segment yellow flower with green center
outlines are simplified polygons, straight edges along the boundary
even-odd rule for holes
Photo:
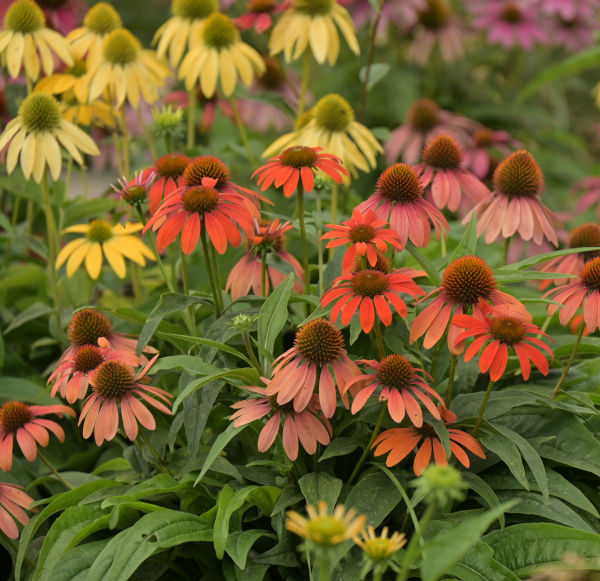
[[[263,73],[265,69],[264,61],[258,52],[249,45],[241,41],[240,35],[233,21],[224,14],[215,12],[206,19],[201,29],[199,42],[193,46],[183,60],[179,70],[179,79],[185,79],[186,90],[191,90],[199,80],[203,95],[208,98],[213,97],[219,78],[224,95],[229,96],[233,93],[239,77],[247,87],[251,84],[255,76]]]
[[[118,224],[114,226],[104,220],[95,220],[88,224],[75,225],[65,229],[63,233],[75,233],[84,234],[85,236],[71,241],[63,247],[57,258],[56,265],[57,269],[67,262],[67,276],[72,276],[85,260],[85,268],[92,279],[97,279],[101,271],[103,253],[109,264],[119,278],[124,278],[126,273],[125,257],[144,267],[147,259],[154,260],[154,254],[138,237],[131,235],[143,229],[142,223],[128,223],[124,226]]]
[[[139,108],[140,96],[148,103],[152,103],[159,99],[158,87],[163,85],[166,78],[171,74],[167,66],[156,57],[154,51],[144,49],[138,39],[130,32],[122,27],[109,33],[102,42],[101,52],[96,58],[88,57],[87,63],[90,74],[89,99],[93,100],[108,91],[115,106],[119,107],[126,101],[135,108]]]
[[[357,55],[361,52],[356,36],[354,25],[347,10],[338,4],[337,0],[294,0],[290,8],[286,10],[273,29],[271,35],[269,43],[270,55],[276,55],[283,51],[285,60],[289,62],[300,57],[309,45],[316,62],[322,64],[327,60],[330,65],[335,64],[339,55],[340,41],[337,26],[341,31],[351,51]]]
[[[406,539],[404,533],[394,532],[388,539],[388,528],[384,527],[380,536],[376,536],[374,527],[370,526],[361,532],[361,536],[357,536],[353,539],[356,543],[371,560],[376,561],[382,561],[389,558],[406,544]]]
[[[173,16],[162,25],[156,32],[152,44],[158,43],[157,48],[158,57],[164,58],[168,54],[170,64],[174,67],[178,66],[187,47],[191,48],[201,36],[201,28],[206,18],[219,9],[217,0],[172,0],[171,9]]]
[[[34,82],[40,77],[40,67],[47,76],[52,73],[56,63],[54,55],[69,66],[73,63],[65,38],[57,32],[46,27],[46,19],[44,14],[37,4],[32,0],[16,0],[8,9],[5,15],[2,30],[0,30],[0,56],[2,65],[7,67],[9,74],[12,78],[18,77],[24,65],[26,76]]]
[[[0,136],[0,151],[8,145],[6,160],[8,174],[13,172],[18,161],[26,179],[33,177],[36,182],[41,182],[47,165],[54,180],[59,178],[62,166],[61,145],[80,166],[84,164],[83,154],[98,155],[99,151],[93,140],[82,130],[63,118],[59,105],[54,97],[46,94],[34,92],[25,99],[19,109],[18,116],[9,122]]]

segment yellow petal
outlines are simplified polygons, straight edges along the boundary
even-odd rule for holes
[[[124,225],[118,224],[113,227],[113,235],[122,235],[131,234],[139,231],[143,229],[143,225],[138,222],[128,222]]]
[[[35,80],[39,77],[40,67],[36,46],[31,35],[25,35],[24,54],[24,61],[26,74],[29,78]]]
[[[233,92],[235,88],[237,80],[237,74],[233,59],[232,60],[231,52],[227,49],[223,49],[219,55],[219,66],[223,91],[226,96],[230,96]]]
[[[321,64],[325,62],[327,55],[327,51],[329,44],[329,31],[324,17],[317,17],[312,19],[311,25],[309,29],[309,38],[311,49],[316,61]]]
[[[54,56],[52,52],[51,47],[46,41],[43,37],[38,35],[37,40],[37,48],[41,57],[42,68],[43,68],[45,74],[48,75],[54,70]]]
[[[218,55],[216,50],[209,50],[207,56],[201,75],[200,80],[202,91],[207,98],[211,98],[215,93],[219,70],[218,69]]]
[[[84,238],[84,243],[75,249],[72,253],[67,263],[67,276],[72,276],[80,266],[87,254],[91,247],[92,243]]]
[[[101,245],[98,243],[91,243],[88,251],[85,258],[85,265],[88,272],[91,278],[95,280],[97,279],[101,271],[102,263],[102,256]]]
[[[142,241],[132,236],[121,236],[123,237],[118,237],[113,240],[114,244],[118,246],[120,252],[126,257],[143,266],[145,265],[144,256],[151,260],[155,260],[154,254],[150,250]]]
[[[63,230],[63,233],[87,233],[89,230],[89,224],[77,224],[79,225],[74,225],[67,228]]]
[[[25,139],[21,151],[20,160],[21,168],[26,179],[28,179],[31,175],[33,168],[36,153],[35,148],[35,138],[34,134],[29,134]]]
[[[74,251],[86,242],[86,238],[78,238],[67,243],[61,250],[56,260],[56,269],[59,269]]]
[[[110,265],[119,278],[124,278],[126,274],[126,265],[122,255],[117,251],[114,245],[110,245],[106,243],[103,246],[104,255],[105,255]]]
[[[6,158],[7,168],[8,173],[12,173],[18,161],[23,142],[28,132],[22,127],[16,134],[11,141],[8,149]]]
[[[35,134],[35,154],[33,166],[33,176],[36,182],[40,183],[44,175],[45,167],[46,167],[47,153],[45,149],[45,133]]]
[[[5,54],[6,62],[9,73],[12,78],[16,78],[19,74],[23,60],[24,47],[25,43],[24,36],[20,33],[15,33],[10,40],[6,49]]]

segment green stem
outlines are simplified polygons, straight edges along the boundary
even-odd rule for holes
[[[495,383],[494,381],[490,380],[486,391],[483,399],[479,414],[475,424],[471,432],[472,435],[475,435],[479,429],[482,422],[488,401]]]
[[[207,240],[206,239],[206,230],[204,220],[202,218],[201,231],[201,240],[206,266],[208,273],[209,281],[211,286],[216,316],[218,319],[221,315],[219,297],[219,292],[216,287],[213,272],[211,267],[211,263]]]
[[[187,113],[187,149],[193,149],[195,145],[195,137],[196,125],[195,121],[196,115],[196,93],[195,89],[189,90],[189,101]]]
[[[143,301],[143,287],[140,274],[142,270],[138,264],[131,264],[131,279],[133,291],[134,298],[137,305],[140,305]]]
[[[234,116],[235,123],[239,133],[249,161],[254,166],[257,162],[255,157],[251,150],[247,133],[243,122],[241,118],[235,97],[231,97],[230,100],[231,105]]]
[[[348,485],[352,484],[355,479],[358,475],[362,466],[368,455],[370,451],[371,447],[381,428],[382,423],[386,412],[387,406],[383,405],[381,409],[374,429],[370,439],[352,473],[347,483]]]
[[[412,563],[418,556],[421,551],[420,545],[425,528],[434,515],[436,510],[436,503],[435,498],[428,506],[423,515],[419,523],[418,529],[415,530],[406,550],[401,571],[397,577],[396,581],[407,581]]]
[[[136,114],[149,149],[153,159],[157,159],[158,157],[153,137],[143,119],[143,117],[140,109],[136,109]]]
[[[376,340],[379,356],[380,360],[385,357],[385,347],[383,339],[380,325],[379,320],[375,318],[373,329]]]
[[[215,283],[217,291],[217,298],[219,302],[219,307],[221,313],[224,309],[222,294],[222,288],[223,288],[220,275],[219,263],[218,262],[216,250],[212,244],[208,246],[211,258],[211,267],[213,271],[215,279]]]
[[[440,249],[442,258],[445,258],[447,254],[447,242],[446,237],[442,234],[440,238]]]
[[[334,182],[331,187],[330,210],[330,218],[332,223],[336,223],[337,217],[337,213],[339,198],[339,188],[338,183]],[[330,248],[328,254],[329,260],[332,260],[336,250],[336,248]]]
[[[509,249],[512,238],[513,237],[509,237],[504,240],[503,251],[502,262],[502,266],[506,266],[507,265]]]
[[[185,255],[181,249],[180,256],[181,268],[181,272],[183,283],[184,294],[187,296],[190,296],[190,291],[189,274],[187,262]],[[195,314],[194,315],[193,305],[190,305],[187,311],[188,315],[188,325],[190,330],[193,335],[196,335]]]
[[[29,200],[27,204],[26,215],[26,233],[31,234],[33,227],[33,223],[35,211],[34,202],[33,200]]]
[[[310,81],[311,53],[308,49],[304,53],[302,67],[302,77],[300,94],[298,103],[297,116],[298,120],[303,114],[305,109],[305,101],[309,83]]]
[[[448,381],[445,401],[446,407],[450,408],[449,407],[452,400],[454,382],[456,366],[457,362],[457,356],[454,354],[451,355],[449,370]]]
[[[130,163],[129,140],[129,136],[126,115],[126,105],[124,102],[121,108],[121,119],[122,141],[122,156],[123,160],[122,163],[123,173],[124,177],[128,180],[130,171]]]
[[[164,461],[156,449],[152,444],[144,432],[140,430],[139,434],[146,445],[152,454],[157,460],[159,469],[170,476],[173,476],[169,468]]]
[[[63,477],[60,474],[53,466],[41,451],[38,448],[38,456],[42,461],[50,470],[59,481],[68,489],[73,490],[74,486],[71,484]]]
[[[325,549],[321,548],[319,552],[319,558],[318,562],[319,562],[320,581],[330,581],[330,561],[328,553]]]
[[[242,332],[242,336],[246,350],[251,361],[254,367],[255,367],[259,374],[263,373],[260,366],[260,363],[253,349],[249,334],[247,331]]]
[[[364,79],[362,84],[360,104],[359,106],[357,120],[362,123],[364,119],[368,94],[368,89],[371,67],[373,62],[375,47],[376,32],[379,25],[382,13],[383,4],[383,0],[379,0],[375,19],[370,32],[369,43]]]
[[[302,182],[299,179],[297,189],[297,197],[299,220],[299,225],[302,243],[303,253],[303,265],[305,280],[305,287],[304,294],[309,295],[310,293],[310,278],[309,265],[308,246],[305,225],[304,202],[304,191]]]
[[[574,360],[580,344],[585,328],[585,324],[581,323],[579,327],[578,332],[576,339],[568,361],[555,387],[550,396],[553,400],[556,397],[565,380],[568,373]]]
[[[267,256],[266,251],[263,249],[261,253],[261,293],[263,297],[267,296],[266,282],[267,268],[267,261],[266,263]]]
[[[324,268],[323,245],[321,240],[322,232],[320,225],[317,225],[317,240],[318,276],[318,281],[319,295],[322,296],[324,292]],[[322,218],[322,206],[321,189],[315,189],[316,203],[316,210],[320,221]]]

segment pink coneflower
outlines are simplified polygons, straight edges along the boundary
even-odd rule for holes
[[[566,19],[556,16],[550,25],[550,32],[553,45],[563,48],[571,52],[576,52],[595,44],[595,34],[600,28],[597,18],[587,16],[580,14],[572,18]]]
[[[41,406],[35,405],[31,406],[19,401],[8,401],[0,409],[0,470],[11,471],[13,460],[13,445],[15,438],[27,461],[32,462],[37,456],[37,444],[46,447],[49,443],[49,430],[63,443],[65,436],[63,429],[57,422],[40,417],[50,414],[65,414],[75,417],[75,411],[64,405]]]
[[[435,102],[429,99],[418,99],[410,108],[407,113],[404,124],[393,130],[384,146],[387,162],[392,163],[399,159],[409,164],[413,164],[419,161],[424,146],[431,138],[440,133],[446,133],[452,136],[464,147],[469,141],[471,135],[480,125],[476,122],[441,109]]]
[[[520,46],[526,50],[531,50],[536,42],[547,45],[549,41],[548,33],[540,26],[541,17],[540,10],[540,3],[529,0],[471,0],[470,5],[476,17],[473,23],[476,28],[486,31],[490,42],[499,44],[506,48],[514,46]]]
[[[162,412],[171,415],[169,407],[171,395],[166,391],[145,383],[144,377],[159,356],[157,354],[136,376],[132,367],[125,362],[112,360],[103,362],[94,372],[91,382],[93,392],[83,404],[78,424],[83,422],[83,437],[88,438],[94,433],[96,444],[101,445],[104,440],[109,441],[115,437],[119,424],[119,406],[125,435],[132,441],[136,439],[138,432],[138,422],[150,431],[157,427],[154,418],[140,399]]]
[[[488,177],[498,163],[494,155],[496,152],[504,157],[509,156],[513,149],[520,147],[520,143],[512,138],[508,132],[504,131],[495,131],[485,127],[476,130],[463,150],[463,165],[471,171],[482,180]]]
[[[76,28],[81,21],[86,11],[87,6],[86,3],[80,0],[36,0],[36,2],[42,9],[47,19],[47,25],[56,30],[65,36],[72,30]]]
[[[278,261],[282,261],[291,266],[300,282],[304,283],[304,273],[302,267],[296,258],[284,249],[285,233],[293,227],[289,221],[281,224],[277,218],[274,222],[265,221],[261,223],[255,221],[253,234],[247,237],[246,243],[247,251],[231,270],[226,283],[226,292],[230,292],[232,299],[235,300],[248,294],[251,288],[255,295],[263,297],[262,286],[262,255],[274,255]],[[275,288],[288,276],[273,264],[266,264],[265,291],[267,296]],[[294,286],[295,292],[301,293],[303,288],[302,284],[295,282]]]
[[[545,238],[558,247],[558,241],[555,227],[560,225],[558,218],[538,199],[545,187],[542,171],[532,154],[524,150],[520,150],[510,155],[498,165],[493,175],[494,191],[492,195],[475,206],[474,211],[478,219],[477,236],[485,232],[485,240],[488,245],[499,237],[510,238],[517,232],[524,241],[532,240],[538,244]],[[463,224],[467,224],[470,219],[470,214],[465,217]]]
[[[377,270],[368,269],[343,275],[334,280],[332,287],[321,297],[321,306],[325,307],[333,301],[337,301],[331,313],[331,321],[335,322],[341,312],[341,323],[347,326],[358,309],[361,327],[365,333],[369,333],[373,327],[376,318],[387,327],[392,324],[393,315],[390,303],[402,318],[407,318],[407,308],[399,293],[407,293],[415,299],[426,293],[408,275],[394,272],[388,274]]]
[[[117,184],[111,184],[112,189],[121,199],[125,201],[131,206],[141,208],[149,202],[149,198],[156,175],[153,171],[136,171],[133,180],[129,180],[124,176],[117,180]]]
[[[233,20],[243,32],[252,28],[259,34],[263,34],[270,29],[273,24],[272,14],[279,12],[284,8],[284,5],[278,5],[276,0],[249,0],[246,6],[246,12],[241,16]]]
[[[515,298],[497,289],[497,284],[492,270],[484,260],[476,256],[467,255],[456,259],[448,265],[442,277],[442,285],[427,295],[424,300],[437,294],[434,299],[414,320],[411,327],[410,340],[411,344],[424,335],[423,346],[428,349],[435,345],[442,337],[447,328],[453,313],[463,313],[472,309],[476,317],[483,318],[482,301],[504,309],[506,314],[527,312],[525,307]],[[461,354],[464,346],[457,343],[456,339],[462,330],[458,327],[452,324],[448,330],[448,347],[453,354]]]
[[[262,429],[258,439],[258,451],[264,453],[272,446],[283,422],[283,444],[285,452],[289,459],[294,461],[298,458],[299,442],[309,455],[315,454],[318,442],[324,445],[329,444],[332,433],[332,427],[328,420],[320,411],[318,397],[313,394],[306,408],[298,412],[289,404],[281,405],[277,404],[275,396],[267,394],[267,389],[257,386],[246,386],[241,389],[248,390],[263,397],[249,399],[234,403],[231,407],[237,410],[231,417],[234,427],[242,426],[262,418],[273,413]],[[265,385],[269,386],[269,379],[261,378]]]
[[[542,12],[549,15],[554,15],[566,21],[572,20],[580,16],[593,19],[600,4],[597,0],[543,0],[540,4]]]
[[[385,401],[390,415],[395,422],[401,423],[406,415],[416,427],[421,427],[423,423],[423,415],[419,402],[423,404],[433,417],[440,420],[441,415],[432,398],[437,399],[442,406],[444,402],[440,396],[426,381],[433,381],[432,377],[423,370],[415,367],[404,356],[397,354],[390,354],[380,361],[372,360],[364,360],[358,361],[375,371],[356,377],[346,387],[347,391],[353,384],[366,385],[355,395],[351,409],[353,415],[361,410],[377,388],[381,387],[379,401]]]
[[[18,520],[22,525],[26,525],[30,519],[23,509],[29,509],[34,500],[22,490],[22,487],[11,483],[0,483],[0,530],[8,537],[12,539],[18,539],[19,532],[14,519]]]
[[[425,191],[430,193],[435,205],[440,209],[447,207],[452,211],[456,211],[460,206],[463,193],[475,204],[487,198],[490,194],[488,188],[474,175],[463,166],[463,157],[462,150],[454,138],[444,133],[433,138],[423,150],[423,163],[415,167],[421,178]]]
[[[375,193],[356,207],[361,211],[373,210],[378,217],[389,222],[392,229],[399,234],[402,246],[405,246],[408,239],[417,247],[426,247],[431,237],[431,224],[433,224],[438,240],[441,232],[447,236],[449,228],[447,221],[437,208],[423,198],[424,189],[421,180],[416,172],[409,164],[397,163],[385,170],[378,178]]]
[[[268,396],[277,395],[277,404],[283,405],[293,401],[293,409],[298,412],[307,408],[311,400],[316,384],[319,390],[319,403],[325,417],[329,418],[334,415],[336,407],[336,383],[341,394],[347,382],[360,373],[359,368],[350,360],[344,347],[344,341],[342,333],[326,319],[315,319],[303,325],[296,334],[294,346],[275,359],[272,378],[266,392]]]
[[[418,11],[426,9],[426,0],[388,0],[383,5],[376,35],[379,38],[384,37],[391,23],[402,31],[407,31],[418,22]],[[351,15],[357,30],[361,29],[369,22],[374,21],[376,13],[371,3],[367,0],[340,0],[339,3],[346,7]]]
[[[584,212],[595,204],[597,204],[596,211],[600,218],[600,176],[590,176],[578,181],[573,187],[572,192],[573,196],[580,196],[577,205],[577,212]]]
[[[325,248],[333,248],[348,244],[342,263],[342,272],[346,273],[352,270],[357,257],[365,259],[372,268],[376,266],[378,258],[378,253],[387,253],[388,244],[398,251],[402,249],[399,235],[393,230],[389,229],[386,221],[378,219],[376,214],[371,210],[367,210],[364,214],[355,207],[351,219],[343,222],[342,225],[330,224],[326,226],[332,230],[323,235],[320,240],[329,240]]]

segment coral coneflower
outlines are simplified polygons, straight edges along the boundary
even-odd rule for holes
[[[346,390],[356,383],[364,386],[355,396],[350,410],[355,414],[362,409],[377,388],[381,387],[378,401],[385,401],[390,415],[395,422],[400,423],[406,415],[415,426],[419,427],[423,426],[423,414],[419,403],[423,404],[433,417],[439,420],[441,416],[432,398],[437,399],[443,406],[443,401],[440,396],[426,381],[433,378],[423,370],[413,366],[411,362],[399,354],[392,354],[383,358],[380,362],[375,360],[363,360],[359,362],[372,369],[375,373],[367,373],[354,379],[346,386]]]
[[[359,368],[350,360],[344,347],[344,339],[342,333],[326,319],[315,319],[302,326],[296,334],[294,347],[281,354],[274,362],[272,379],[267,388],[267,395],[277,395],[277,404],[282,405],[293,402],[294,411],[301,411],[309,405],[316,385],[319,389],[319,403],[325,417],[329,418],[334,415],[336,407],[336,383],[341,394],[347,382],[360,373]]]
[[[450,228],[447,221],[438,209],[423,197],[424,190],[422,182],[418,174],[409,164],[397,163],[386,169],[378,178],[375,192],[366,200],[359,204],[358,209],[362,211],[373,210],[380,219],[389,221],[391,228],[399,234],[401,243],[404,247],[409,239],[417,247],[427,247],[431,237],[431,222],[435,229],[437,239],[442,231],[445,236]]]
[[[334,323],[341,313],[341,321],[343,325],[347,325],[358,310],[360,317],[361,328],[365,333],[369,333],[373,327],[376,318],[386,326],[391,325],[393,316],[390,303],[401,317],[405,318],[407,314],[407,304],[400,298],[399,293],[405,293],[416,299],[425,293],[414,281],[410,275],[394,272],[387,274],[377,270],[368,269],[343,275],[334,280],[332,288],[325,292],[321,300],[321,306],[325,307],[333,301],[337,301],[331,313],[331,319]]]
[[[9,483],[0,483],[0,530],[8,537],[12,539],[18,539],[19,532],[14,519],[18,520],[22,525],[26,525],[30,519],[23,509],[28,509],[35,500],[23,491],[21,486]]]
[[[65,414],[75,417],[75,411],[64,405],[41,406],[35,405],[31,406],[19,401],[10,401],[3,404],[0,408],[0,469],[7,471],[11,470],[13,461],[13,445],[15,438],[27,461],[31,462],[37,457],[37,444],[46,447],[49,443],[49,430],[63,443],[65,436],[64,431],[58,423],[41,417],[50,414]]]
[[[485,127],[475,130],[469,142],[464,146],[463,166],[467,168],[482,180],[488,177],[491,170],[495,169],[497,162],[492,156],[495,151],[505,157],[511,154],[511,150],[520,146],[520,143],[512,138],[508,132],[504,131],[495,131]]]
[[[122,27],[122,21],[118,13],[113,6],[106,2],[98,2],[91,7],[84,18],[82,27],[72,30],[67,37],[67,41],[75,52],[79,59],[87,58],[95,63],[99,57],[102,50],[102,44],[106,36],[113,31]]]
[[[357,56],[360,52],[360,47],[354,31],[354,25],[347,10],[335,0],[292,0],[279,20],[272,30],[269,42],[270,55],[274,55],[283,51],[284,57],[287,62],[299,58],[309,46],[316,61],[322,65],[326,60],[330,65],[334,65],[338,58],[340,45],[338,32],[336,26],[340,29],[351,51]]]
[[[96,444],[101,445],[104,440],[109,441],[115,437],[119,426],[119,407],[125,434],[131,441],[135,440],[138,434],[138,422],[148,430],[155,430],[156,420],[140,400],[167,414],[172,415],[169,408],[171,395],[166,391],[145,383],[144,377],[157,358],[157,354],[136,376],[132,367],[123,361],[105,361],[95,370],[91,382],[93,392],[83,404],[78,424],[83,423],[83,437],[88,438],[94,433]]]
[[[329,444],[332,432],[332,428],[328,420],[321,414],[317,396],[313,395],[307,407],[298,412],[294,410],[292,404],[278,405],[274,395],[269,396],[266,389],[258,386],[246,386],[241,389],[249,390],[261,397],[236,402],[231,407],[237,411],[231,416],[234,427],[242,426],[273,413],[260,432],[258,440],[258,451],[264,454],[273,444],[283,423],[283,430],[282,439],[285,453],[292,462],[298,458],[299,442],[308,454],[313,455],[317,449],[317,442],[325,445]],[[269,386],[269,379],[261,378],[265,384]]]
[[[276,0],[250,0],[246,6],[246,12],[235,20],[237,26],[243,31],[253,28],[258,34],[263,34],[270,29],[273,23],[272,14],[276,13],[284,9],[284,4],[277,5]]]
[[[364,258],[370,267],[375,267],[380,253],[387,252],[388,244],[397,250],[401,250],[402,246],[399,235],[393,230],[385,227],[389,224],[383,220],[378,219],[376,214],[370,209],[363,213],[358,209],[354,208],[351,219],[343,222],[342,225],[330,224],[326,226],[332,230],[322,236],[320,240],[330,240],[325,247],[330,248],[350,244],[345,253],[342,264],[342,272],[346,273],[352,270],[357,258]]]
[[[484,302],[505,308],[508,315],[513,309],[517,312],[524,312],[525,308],[517,299],[497,289],[497,284],[492,270],[484,260],[476,256],[467,255],[459,258],[450,263],[444,272],[441,286],[430,293],[425,299],[437,294],[434,299],[414,320],[411,327],[410,340],[411,344],[424,335],[424,346],[427,350],[438,342],[446,330],[453,312],[460,313],[473,309],[473,314],[479,318],[483,318],[481,303]],[[448,346],[451,352],[457,354],[462,353],[462,345],[456,343],[456,338],[460,332],[459,326],[451,325],[448,331]]]
[[[428,143],[423,152],[423,163],[414,168],[419,173],[426,192],[430,192],[434,202],[439,209],[447,207],[451,211],[456,211],[461,204],[463,193],[475,204],[487,198],[490,194],[488,188],[474,175],[463,166],[463,155],[461,147],[451,135],[442,134],[435,137]]]
[[[512,237],[516,232],[524,241],[532,240],[539,245],[545,237],[557,247],[558,241],[555,229],[561,222],[539,199],[545,185],[542,171],[532,154],[524,150],[520,150],[510,155],[498,165],[493,175],[494,191],[492,196],[479,203],[473,209],[478,219],[477,236],[485,232],[485,241],[489,244],[501,236],[506,239]],[[470,220],[470,214],[465,217],[464,225]]]
[[[185,169],[191,160],[188,156],[180,153],[170,153],[156,159],[153,167],[142,170],[140,179],[144,180],[149,179],[149,176],[154,175],[154,180],[148,192],[149,211],[152,215],[163,200],[174,193],[184,185],[182,177]],[[130,187],[134,182],[129,182]]]
[[[283,187],[284,196],[291,197],[295,191],[300,181],[305,192],[311,192],[314,187],[315,171],[321,171],[338,183],[342,183],[343,177],[348,175],[348,171],[343,166],[340,158],[328,153],[322,153],[322,148],[296,145],[288,148],[259,168],[252,174],[251,179],[258,175],[257,184],[263,192],[273,184],[276,188]]]

